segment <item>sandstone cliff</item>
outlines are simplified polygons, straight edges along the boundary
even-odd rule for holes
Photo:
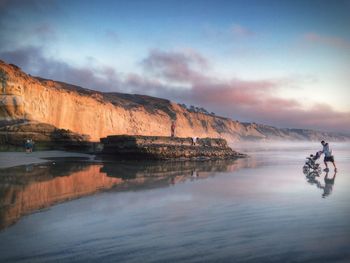
[[[230,142],[242,140],[259,140],[263,139],[292,140],[317,140],[324,139],[336,141],[341,140],[349,140],[350,136],[331,133],[324,133],[307,130],[293,129],[278,129],[274,127],[252,123],[242,123],[225,118],[208,114],[192,112],[180,105],[165,99],[156,98],[148,96],[117,93],[103,93],[60,82],[29,76],[16,66],[0,61],[0,124],[3,128],[3,132],[9,132],[11,126],[30,122],[51,125],[59,129],[69,130],[73,133],[83,135],[91,141],[97,141],[101,138],[110,135],[122,134],[133,135],[169,136],[172,119],[176,119],[176,137],[214,137],[225,138]]]

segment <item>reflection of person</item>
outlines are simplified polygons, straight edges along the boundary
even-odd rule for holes
[[[197,178],[198,176],[197,171],[193,170],[191,176],[193,178]]]
[[[171,126],[171,137],[174,137],[175,135],[175,131],[176,125],[174,120],[173,119]]]
[[[333,165],[336,173],[337,170],[334,159],[334,156],[332,155],[332,151],[329,146],[329,144],[324,141],[321,141],[323,148],[321,152],[325,155],[324,159],[324,163],[326,167],[324,170],[324,171],[328,172],[329,170],[327,163],[327,162],[331,162]]]
[[[324,198],[330,195],[332,192],[335,180],[336,175],[336,171],[335,171],[333,176],[332,178],[328,178],[328,172],[327,172],[325,177],[324,179],[325,185],[323,189],[324,189],[324,193],[322,195],[323,199]]]

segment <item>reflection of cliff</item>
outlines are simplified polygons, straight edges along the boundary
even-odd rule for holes
[[[61,163],[46,165],[36,165],[26,166],[4,169],[0,170],[0,229],[5,227],[17,221],[21,216],[57,203],[89,195],[101,190],[107,190],[112,188],[117,191],[123,191],[141,189],[145,189],[168,186],[183,181],[209,177],[221,172],[232,172],[248,164],[243,159],[238,161],[226,160],[215,161],[179,162],[172,161],[166,162],[108,162],[103,164],[75,163]]]
[[[111,188],[112,186],[121,182],[121,179],[108,177],[104,174],[100,173],[100,165],[94,165],[84,166],[71,164],[65,172],[59,168],[47,166],[35,166],[27,172],[25,167],[10,169],[5,169],[10,173],[17,173],[13,176],[0,175],[0,229],[14,222],[23,215],[39,209],[47,207],[55,203],[91,194],[101,189]],[[1,171],[2,175],[6,171]]]
[[[169,177],[173,176],[186,174],[191,175],[193,171],[197,171],[198,174],[203,172],[207,173],[226,172],[234,171],[240,167],[239,162],[232,160],[210,160],[208,161],[166,161],[168,162],[160,161],[144,161],[140,162],[139,161],[137,165],[133,165],[133,162],[109,163],[105,163],[101,170],[101,171],[112,177],[116,177],[126,179],[131,179],[143,177]]]
[[[349,136],[298,129],[279,129],[274,127],[252,123],[243,123],[214,115],[194,112],[168,100],[141,95],[134,95],[118,93],[104,93],[86,89],[65,83],[32,77],[21,71],[18,67],[0,61],[0,126],[5,124],[16,125],[21,122],[30,120],[34,129],[36,125],[50,125],[56,128],[70,130],[74,138],[79,134],[87,134],[92,141],[97,141],[101,138],[110,135],[120,134],[156,136],[169,136],[171,120],[176,118],[176,136],[183,137],[221,137],[226,139],[230,142],[236,140],[284,139],[295,140],[350,140]],[[6,133],[0,131],[0,134],[8,134],[11,129],[6,129]],[[61,105],[64,100],[64,107]]]

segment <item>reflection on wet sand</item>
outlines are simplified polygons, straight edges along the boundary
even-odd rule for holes
[[[335,171],[332,177],[327,176],[329,175],[329,172],[327,172],[325,177],[324,180],[325,184],[324,189],[324,193],[322,195],[323,199],[324,198],[328,196],[332,193],[335,180],[336,176],[336,172]]]
[[[25,166],[9,169],[0,170],[0,228],[3,228],[17,221],[21,216],[49,206],[55,203],[60,202],[94,193],[100,189],[109,188],[123,180],[116,178],[111,178],[100,172],[101,165],[93,165],[74,163],[67,163],[58,165],[46,165]]]
[[[326,174],[324,178],[324,185],[320,182],[319,178],[319,174],[314,172],[309,173],[305,175],[306,177],[307,182],[312,185],[316,185],[317,188],[323,190],[322,197],[322,198],[326,198],[328,196],[332,193],[335,180],[337,172],[336,174],[335,170],[332,177],[329,172],[326,172]]]
[[[225,160],[217,161],[193,162],[137,162],[139,163],[127,162],[88,163],[80,162],[59,162],[43,165],[33,165],[4,169],[0,170],[0,229],[4,228],[14,223],[22,216],[47,207],[57,203],[93,194],[99,191],[111,189],[121,191],[169,186],[180,182],[213,176],[219,172],[231,172],[247,166],[247,161],[243,159],[242,160],[232,161]]]

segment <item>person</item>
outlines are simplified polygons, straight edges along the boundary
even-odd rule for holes
[[[334,156],[332,155],[332,151],[329,146],[330,145],[323,140],[322,139],[321,144],[323,147],[322,151],[320,152],[323,153],[325,155],[324,159],[324,163],[326,167],[324,170],[324,171],[328,172],[329,170],[327,163],[327,162],[331,162],[333,165],[336,173],[337,169],[334,159]]]
[[[197,137],[192,137],[192,146],[195,146],[197,142]]]
[[[28,138],[25,142],[25,149],[26,153],[29,153],[30,152],[31,144],[29,139]]]
[[[175,131],[176,125],[174,120],[173,119],[171,126],[171,137],[174,137],[175,135]]]
[[[34,142],[31,138],[30,140],[30,152],[33,152],[34,146]]]

